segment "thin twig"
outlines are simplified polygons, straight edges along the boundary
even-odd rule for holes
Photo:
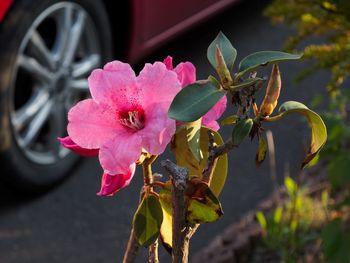
[[[227,142],[222,145],[218,146],[215,146],[213,142],[214,138],[212,133],[208,132],[210,146],[209,147],[209,155],[208,157],[206,166],[202,173],[202,180],[207,183],[210,184],[214,170],[216,166],[217,161],[220,156],[225,154],[235,147],[232,141],[233,140],[228,140]]]
[[[149,248],[149,263],[159,263],[158,254],[158,238]]]
[[[218,157],[214,157],[216,146],[213,133],[209,130],[208,131],[208,152],[209,154],[206,166],[202,173],[202,180],[207,183],[210,184],[212,177],[214,171],[216,166]]]
[[[137,256],[138,248],[139,250],[139,245],[137,241],[134,233],[134,229],[132,227],[128,242],[127,246],[123,259],[122,263],[131,263],[135,262]]]
[[[152,163],[156,160],[157,156],[158,155],[153,155],[150,157],[145,159],[142,165],[144,178],[144,185],[148,186],[152,184],[153,183],[152,168]]]
[[[270,175],[273,186],[274,195],[275,203],[278,204],[280,203],[279,190],[279,188],[277,180],[276,158],[275,153],[275,146],[272,132],[269,130],[267,130],[266,133],[267,142],[268,146],[269,157]]]
[[[143,167],[144,183],[147,193],[153,192],[155,194],[153,189],[154,183],[154,178],[152,170],[152,164],[158,156],[154,155],[149,158],[145,160],[142,166]],[[158,254],[158,239],[156,239],[149,247],[149,257],[148,262],[151,263],[159,263]]]
[[[194,234],[197,230],[200,225],[201,224],[194,224],[196,225],[188,226],[187,229],[187,235],[190,240]]]
[[[125,263],[131,263],[135,262],[137,256],[138,248],[139,250],[139,245],[137,241],[135,235],[134,230],[132,227],[129,238],[122,262]],[[144,194],[144,187],[142,187],[140,192],[139,203],[140,203]]]
[[[231,139],[229,140],[222,145],[216,147],[213,154],[214,154],[214,157],[218,157],[224,154],[225,154],[235,147],[235,146]]]

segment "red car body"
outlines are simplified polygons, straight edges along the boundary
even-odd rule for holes
[[[123,55],[127,61],[132,63],[144,56],[161,44],[167,41],[175,36],[179,33],[189,28],[220,11],[238,0],[179,0],[175,1],[155,0],[129,0],[126,17],[124,16],[129,23],[126,36],[127,42],[123,44],[128,47]],[[0,22],[5,19],[10,7],[17,1],[9,0],[0,0]],[[116,10],[120,3],[116,4],[109,0],[104,0],[107,10],[110,15],[109,19],[112,25],[114,24],[116,17],[121,11],[115,12],[109,9],[112,7]],[[123,9],[123,16],[125,14]]]
[[[6,13],[10,7],[13,2],[12,0],[4,0],[0,1],[0,22],[2,21]]]
[[[146,54],[156,47],[199,22],[220,11],[229,5],[235,2],[235,0],[179,0],[175,1],[153,0],[132,0],[132,12],[131,16],[132,20],[132,28],[130,38],[130,44],[127,56],[131,62]]]

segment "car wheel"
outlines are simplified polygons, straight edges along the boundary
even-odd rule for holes
[[[78,101],[86,97],[88,93],[87,77],[93,68],[100,67],[103,62],[110,58],[112,53],[111,32],[105,9],[101,1],[89,0],[48,0],[32,1],[15,1],[5,19],[0,26],[0,151],[1,177],[21,189],[32,191],[47,189],[68,176],[78,157],[58,144],[57,137],[66,136],[67,114],[68,110]]]

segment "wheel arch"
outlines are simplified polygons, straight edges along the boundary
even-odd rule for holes
[[[114,50],[113,58],[124,60],[127,58],[127,50],[130,43],[131,36],[131,32],[130,27],[131,29],[133,25],[132,16],[132,1],[128,0],[116,1],[107,0],[103,0],[108,16],[108,19],[111,26],[112,32],[113,52]]]

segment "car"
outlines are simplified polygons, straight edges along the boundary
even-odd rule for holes
[[[88,95],[87,77],[94,68],[100,67],[107,61],[116,58],[132,63],[136,62],[166,41],[232,4],[236,0],[179,0],[175,1],[157,0],[124,0],[118,1],[103,0],[0,0],[0,153],[1,175],[2,179],[21,190],[33,192],[47,189],[61,181],[66,177],[80,157],[59,145],[57,138],[65,136],[67,121],[67,112],[75,103]]]

